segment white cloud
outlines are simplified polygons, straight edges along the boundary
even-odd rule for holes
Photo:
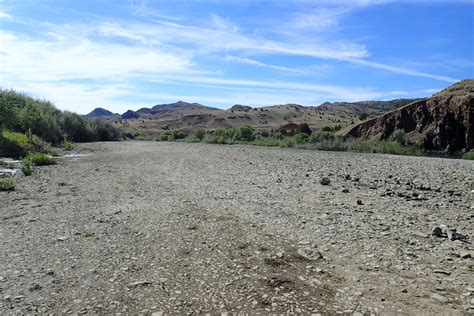
[[[83,37],[69,36],[59,36],[49,39],[36,39],[22,35],[0,31],[0,54],[2,54],[2,71],[13,78],[30,81],[47,80],[82,79],[87,78],[94,79],[116,77],[126,77],[146,73],[178,72],[190,68],[191,63],[188,57],[169,52],[163,51],[158,48],[151,48],[143,46],[129,46],[115,43],[95,42]]]
[[[224,59],[227,61],[235,62],[245,64],[257,66],[286,72],[302,74],[306,73],[308,72],[299,69],[291,68],[275,65],[263,63],[259,61],[253,59],[235,56],[231,56],[229,55]]]
[[[1,12],[0,10],[0,20],[2,20],[13,21],[14,19],[11,15],[4,12]]]
[[[373,62],[365,60],[359,59],[347,59],[347,61],[356,64],[367,67],[386,71],[390,72],[419,77],[423,77],[445,82],[454,83],[461,80],[454,78],[446,76],[439,75],[427,73],[401,67],[393,66],[381,63]]]

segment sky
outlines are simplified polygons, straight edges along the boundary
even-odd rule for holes
[[[220,108],[228,108],[235,104],[244,104],[256,107],[290,103],[315,106],[327,101],[389,100],[399,98],[425,97],[460,80],[474,77],[474,1],[450,0],[443,1],[335,0],[306,1],[302,0],[201,0],[197,1],[107,0],[0,0],[0,88],[21,91],[31,96],[52,101],[58,108],[84,114],[99,106],[118,113],[180,100],[199,103]]]

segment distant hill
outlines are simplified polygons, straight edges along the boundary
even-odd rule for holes
[[[129,110],[127,111],[121,115],[121,118],[124,119],[136,119],[140,117],[139,113],[136,112],[131,110]]]
[[[115,116],[119,116],[119,114],[115,114],[112,112],[103,108],[99,107],[97,108],[96,108],[85,116],[88,118],[110,118]]]
[[[136,112],[141,116],[149,117],[152,116],[157,116],[175,112],[183,112],[196,110],[200,111],[205,110],[220,110],[215,108],[209,107],[196,103],[189,103],[182,101],[177,102],[168,104],[162,104],[156,105],[151,108],[141,108]]]
[[[339,126],[344,127],[359,122],[360,113],[365,113],[371,118],[404,105],[414,100],[393,100],[391,101],[377,101],[324,103],[320,106],[305,106],[297,104],[286,104],[257,108],[246,105],[237,104],[226,110],[210,107],[197,103],[191,103],[180,101],[168,104],[159,104],[149,108],[144,107],[136,111],[129,110],[121,116],[117,122],[118,127],[133,128],[152,134],[159,134],[167,130],[176,128],[191,131],[199,128],[212,129],[223,127],[232,127],[247,124],[259,129],[275,130],[286,124],[291,123],[297,124],[306,123],[313,129],[318,129],[326,126],[331,127]],[[116,120],[116,116],[110,118]]]
[[[429,98],[413,102],[405,106],[354,126],[346,133],[351,136],[364,139],[389,139],[395,130],[403,129],[409,142],[419,144],[427,150],[442,151],[450,153],[463,149],[474,149],[474,79],[468,79],[455,84],[435,94]]]
[[[420,99],[394,99],[396,100],[384,101],[371,101],[349,102],[337,102],[333,103],[327,102],[319,106],[320,109],[324,111],[332,111],[340,113],[353,114],[355,113],[358,114],[366,113],[370,116],[380,115],[406,105]]]
[[[252,109],[252,107],[238,104],[237,104],[233,106],[228,110],[235,111],[246,112]]]

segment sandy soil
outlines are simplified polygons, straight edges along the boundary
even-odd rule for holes
[[[55,166],[39,168],[32,177],[16,176],[17,189],[13,192],[0,192],[0,313],[99,313],[122,312],[164,313],[247,312],[358,313],[465,314],[474,313],[474,265],[473,260],[474,212],[469,207],[469,193],[474,181],[474,162],[461,160],[312,151],[259,147],[150,142],[119,142],[87,145],[94,152],[94,156],[65,160]],[[466,242],[431,236],[431,229],[438,224],[444,224],[469,237]],[[331,183],[325,186],[320,183],[321,177],[329,177]]]

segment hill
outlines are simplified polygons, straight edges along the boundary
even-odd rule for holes
[[[401,129],[405,131],[408,143],[421,145],[425,150],[440,151],[451,153],[464,149],[468,150],[474,148],[474,79],[468,79],[455,84],[435,94],[429,98],[417,101],[383,115],[361,123],[351,128],[346,134],[354,137],[364,139],[389,139],[395,131]]]
[[[115,114],[112,112],[103,108],[99,107],[97,108],[96,108],[92,111],[84,116],[88,117],[86,118],[109,118],[113,117],[120,116],[119,114]]]
[[[116,121],[117,126],[123,129],[132,128],[152,134],[158,134],[171,129],[182,129],[186,131],[193,131],[199,128],[210,129],[210,130],[221,127],[232,127],[247,124],[259,129],[277,129],[286,124],[291,123],[299,124],[306,123],[313,129],[318,129],[325,127],[347,126],[359,122],[359,116],[364,113],[371,118],[409,103],[414,100],[402,100],[376,101],[324,103],[320,106],[305,106],[297,104],[287,104],[256,108],[246,105],[237,104],[226,110],[209,107],[198,103],[189,103],[181,101],[169,104],[161,104],[148,108],[142,108],[136,111],[127,111],[120,121],[112,115],[110,119]]]

